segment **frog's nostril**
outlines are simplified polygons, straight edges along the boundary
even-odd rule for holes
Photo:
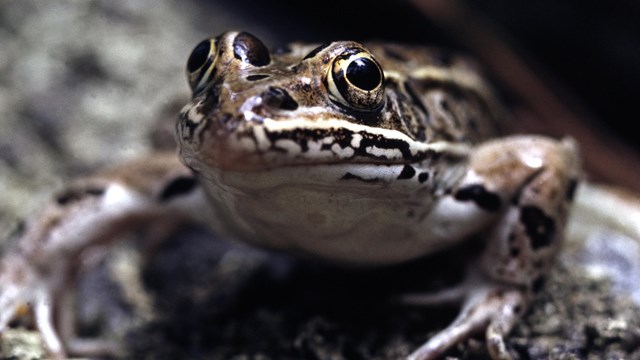
[[[295,110],[298,108],[298,104],[289,94],[285,89],[278,87],[269,87],[266,91],[262,93],[263,102],[270,107],[285,110]]]

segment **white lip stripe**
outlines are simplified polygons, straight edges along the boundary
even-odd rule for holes
[[[366,133],[374,135],[379,135],[383,138],[389,140],[396,140],[404,142],[408,144],[412,155],[422,152],[432,151],[439,152],[448,152],[455,155],[465,155],[469,153],[470,148],[467,144],[454,143],[443,141],[439,141],[431,143],[423,143],[412,139],[406,135],[396,130],[378,128],[357,124],[341,119],[323,119],[322,121],[310,122],[303,119],[279,120],[265,119],[264,123],[259,126],[272,133],[291,131],[302,129],[309,131],[318,130],[328,130],[345,129],[355,134],[352,141],[359,145],[362,139],[361,133]]]
[[[393,148],[389,149],[381,148],[374,146],[370,146],[366,148],[366,152],[377,157],[384,157],[392,159],[393,158],[400,158],[402,157],[402,153],[397,149]]]

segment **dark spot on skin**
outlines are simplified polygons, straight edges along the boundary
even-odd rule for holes
[[[568,201],[572,201],[574,198],[578,183],[577,179],[571,179],[568,184],[566,194],[566,198]]]
[[[87,197],[95,197],[103,195],[105,191],[105,189],[101,187],[94,187],[92,188],[83,188],[69,189],[56,196],[56,202],[61,206],[66,206],[70,204],[81,200]]]
[[[192,191],[197,186],[197,181],[195,177],[190,177],[184,176],[173,179],[164,189],[158,198],[163,202],[170,200],[178,196],[184,195]]]
[[[515,305],[517,306],[514,306],[513,310],[516,314],[520,314],[523,309],[523,307],[519,305]]]
[[[405,165],[400,173],[397,178],[398,180],[407,179],[411,179],[416,173],[415,169],[411,166],[409,165]]]
[[[449,92],[449,93],[455,102],[460,102],[466,99],[465,103],[469,103],[468,102],[469,97],[465,91],[458,87],[452,87],[452,88]]]
[[[467,120],[467,124],[469,129],[473,132],[476,133],[478,132],[478,128],[477,119],[474,117],[469,117]]]
[[[206,100],[202,102],[202,105],[198,108],[198,112],[202,114],[209,114],[214,111],[215,108],[219,105],[220,93],[220,86],[213,86],[207,91],[206,96]]]
[[[194,134],[197,127],[197,124],[190,120],[186,115],[182,115],[180,121],[177,125],[178,126],[176,127],[181,126],[187,131],[183,133],[183,139],[185,140],[192,139]]]
[[[494,193],[487,191],[483,186],[479,184],[475,184],[464,187],[460,189],[455,193],[454,198],[461,201],[474,201],[479,207],[488,211],[497,211],[501,206],[501,200],[499,196]]]
[[[427,142],[427,133],[425,130],[424,126],[421,124],[419,126],[419,130],[416,132],[415,137],[417,141],[423,142]]]
[[[421,98],[417,93],[415,88],[411,82],[405,81],[404,83],[404,87],[411,98],[413,103],[415,104],[422,113],[427,122],[430,118],[430,113],[428,109]]]
[[[238,59],[257,67],[267,65],[271,62],[269,51],[263,43],[256,37],[246,32],[241,32],[235,37],[233,44],[234,56]]]
[[[542,276],[538,276],[532,281],[531,288],[534,293],[538,293],[543,287],[545,282],[545,278]]]
[[[333,145],[332,143],[324,143],[326,144],[322,144],[320,149],[323,151],[327,150],[331,150],[331,149]]]
[[[429,173],[427,172],[423,172],[418,175],[418,180],[421,184],[422,183],[426,182],[429,178]]]
[[[448,100],[447,99],[443,99],[441,100],[440,101],[440,108],[441,108],[443,112],[447,113],[450,117],[451,121],[452,121],[456,128],[460,128],[461,124],[460,119],[456,113],[454,113]],[[455,98],[456,91],[452,91],[454,92],[448,92],[448,95],[450,95]],[[459,89],[456,93],[460,93]]]
[[[370,179],[366,179],[359,176],[353,174],[349,172],[348,172],[340,179],[343,180],[358,180],[367,183],[374,183],[380,181],[376,178]]]
[[[281,109],[286,110],[294,110],[298,108],[298,104],[289,94],[285,89],[277,87],[269,87],[267,91],[262,94],[263,100],[267,105],[273,108]]]
[[[405,62],[408,60],[406,56],[402,53],[398,52],[394,49],[385,46],[384,51],[385,55],[390,58],[403,62]]]
[[[520,249],[514,247],[510,249],[510,256],[513,257],[517,257],[520,253]]]
[[[399,90],[399,84],[397,80],[395,78],[385,77],[384,82],[385,87],[387,88],[391,88],[397,91],[398,88]]]
[[[549,217],[540,209],[534,206],[523,206],[520,212],[520,221],[525,225],[526,232],[530,239],[532,248],[535,250],[544,247],[549,246],[554,238],[555,234],[555,223],[553,219]]]
[[[443,99],[443,100],[440,101],[440,105],[442,109],[448,112],[452,112],[451,111],[448,101]]]
[[[324,43],[312,50],[306,55],[304,56],[303,61],[310,58],[314,57],[321,51],[327,47],[331,44],[331,42],[328,42]]]
[[[260,74],[256,75],[250,75],[246,77],[246,80],[251,81],[255,81],[267,78],[270,76],[268,75],[263,74]]]

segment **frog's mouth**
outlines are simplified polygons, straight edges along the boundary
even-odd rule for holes
[[[253,171],[283,167],[340,164],[361,164],[392,165],[413,164],[426,161],[431,162],[443,159],[454,162],[466,157],[470,148],[465,144],[455,144],[443,141],[430,143],[417,141],[399,131],[357,124],[341,119],[332,119],[312,122],[300,119],[274,120],[266,118],[251,122],[243,121],[231,131],[220,129],[211,129],[200,135],[207,140],[200,143],[208,145],[197,148],[183,143],[182,155],[189,164],[189,159],[205,163],[203,165],[226,171]]]

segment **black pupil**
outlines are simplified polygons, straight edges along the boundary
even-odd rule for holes
[[[187,64],[187,69],[189,72],[193,72],[203,65],[206,61],[208,57],[210,50],[210,41],[208,40],[200,42],[192,52]]]
[[[352,61],[347,68],[346,73],[347,79],[354,85],[364,90],[369,91],[375,89],[381,81],[381,73],[377,65],[371,60],[367,58],[359,58]]]

